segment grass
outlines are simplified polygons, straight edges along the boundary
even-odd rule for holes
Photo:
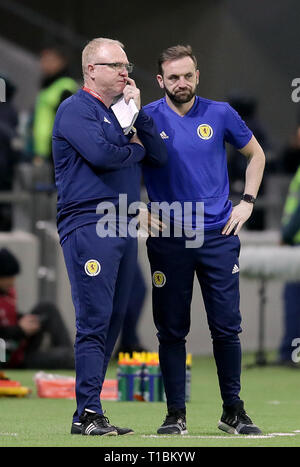
[[[166,411],[164,403],[127,402],[104,402],[103,405],[111,422],[121,426],[129,426],[135,429],[135,434],[127,437],[88,437],[69,435],[71,420],[75,405],[74,400],[50,399],[41,399],[37,397],[33,379],[35,371],[11,370],[5,372],[9,378],[18,380],[25,386],[32,388],[32,396],[24,398],[0,398],[0,446],[23,447],[95,447],[99,446],[112,448],[121,447],[170,447],[241,447],[267,447],[282,446],[289,447],[300,446],[300,433],[292,433],[300,428],[300,409],[299,378],[300,374],[298,370],[267,366],[243,370],[241,398],[245,401],[248,414],[262,430],[264,435],[275,433],[286,434],[265,438],[254,438],[228,435],[217,429],[217,422],[221,414],[221,404],[214,360],[209,357],[195,357],[193,361],[192,376],[192,394],[191,401],[187,406],[188,436],[180,436],[152,438],[163,419]],[[112,363],[109,368],[107,378],[116,378],[116,364]],[[253,355],[245,355],[243,364],[253,361]],[[74,373],[67,371],[59,372],[68,375]]]

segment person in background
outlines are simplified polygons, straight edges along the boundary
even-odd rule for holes
[[[283,334],[278,353],[279,353],[277,364],[300,369],[300,365],[292,361],[292,353],[295,347],[292,344],[294,339],[300,337],[300,282],[295,281],[293,282],[286,282],[283,293],[284,309]],[[290,184],[284,208],[282,219],[282,227],[281,232],[282,244],[300,247],[300,164]],[[300,127],[299,134],[300,136]]]
[[[40,303],[35,306],[30,313],[20,314],[17,309],[16,278],[20,271],[20,263],[14,254],[5,248],[0,248],[0,338],[4,339],[6,346],[6,359],[5,368],[12,368],[47,369],[74,369],[74,364],[73,349],[69,335],[59,312],[55,306],[50,303]],[[45,347],[44,340],[46,334],[51,342]]]
[[[40,165],[44,162],[50,164],[50,168],[53,164],[52,157],[52,132],[55,116],[59,105],[78,90],[78,83],[70,76],[69,65],[69,57],[67,52],[63,47],[55,45],[43,48],[40,54],[40,67],[42,76],[41,81],[41,87],[36,99],[32,122],[32,138],[30,151],[32,152],[33,160],[36,165]]]
[[[300,165],[300,117],[299,115],[298,120],[296,127],[291,136],[288,143],[282,150],[279,155],[278,162],[278,171],[282,174],[294,176],[298,169]]]
[[[1,75],[0,78],[4,80],[6,93],[5,102],[0,102],[0,194],[4,191],[11,191],[13,187],[14,172],[14,168],[19,158],[19,152],[13,148],[13,140],[16,135],[18,122],[18,113],[12,102],[16,91],[15,85],[7,78]],[[0,202],[0,231],[10,231],[12,228],[12,208],[11,204]]]

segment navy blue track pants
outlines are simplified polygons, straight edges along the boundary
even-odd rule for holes
[[[283,329],[284,333],[281,342],[279,352],[279,356],[281,360],[286,361],[291,361],[292,353],[295,349],[292,345],[292,343],[295,338],[299,338],[300,334],[300,284],[299,282],[289,282],[285,284],[283,296],[284,302],[284,323]]]
[[[205,232],[203,247],[196,248],[185,248],[185,237],[175,238],[149,237],[147,241],[148,255],[151,267],[153,288],[152,290],[154,322],[158,331],[160,363],[165,387],[168,408],[174,408],[181,409],[185,408],[186,340],[190,327],[190,307],[192,298],[194,277],[196,273],[201,289],[212,339],[214,355],[216,363],[221,394],[224,405],[232,405],[239,399],[241,366],[241,348],[238,334],[241,332],[241,317],[239,307],[239,260],[240,242],[238,236],[231,235],[225,236],[218,230]]]
[[[76,372],[76,391],[77,409],[74,414],[73,421],[77,422],[79,417],[86,408],[102,414],[103,412],[100,400],[100,394],[108,364],[125,315],[136,268],[137,254],[137,239],[131,237],[101,238],[97,236],[95,224],[88,224],[73,231],[68,235],[62,246],[70,282],[72,296],[76,317],[75,362]]]

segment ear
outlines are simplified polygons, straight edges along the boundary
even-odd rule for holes
[[[196,80],[197,86],[199,83],[199,78],[200,74],[199,70],[196,70]]]
[[[165,89],[164,88],[163,76],[158,74],[156,78],[157,78],[158,83],[161,89]]]
[[[88,75],[93,81],[95,77],[95,67],[93,65],[89,64],[88,67]]]

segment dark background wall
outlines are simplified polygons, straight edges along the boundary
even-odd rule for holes
[[[97,1],[79,2],[67,0],[42,2],[35,0],[22,1],[0,0],[1,37],[36,55],[41,47],[54,37],[67,46],[72,57],[72,71],[80,79],[81,50],[87,40],[99,36],[117,38],[125,44],[128,56],[137,66],[134,77],[143,94],[143,104],[162,96],[155,80],[157,56],[163,48],[179,43],[188,43],[192,45],[198,58],[201,77],[199,92],[202,96],[218,100],[226,100],[233,90],[239,90],[246,94],[257,97],[259,101],[259,112],[269,132],[275,148],[282,146],[294,128],[300,107],[291,100],[291,83],[293,78],[300,76],[299,63],[299,34],[300,4],[299,0],[219,0],[155,1],[148,2],[134,1]],[[16,73],[15,80],[26,80],[27,76],[20,76]]]

